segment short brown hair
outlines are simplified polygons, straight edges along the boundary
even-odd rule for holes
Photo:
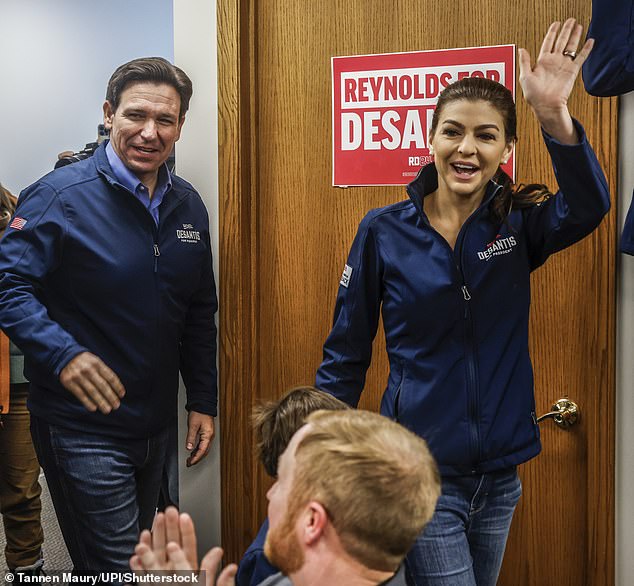
[[[351,410],[344,412],[329,412],[319,411],[307,417],[308,430],[295,450],[295,467],[288,507],[290,514],[296,515],[309,501],[316,500],[324,506],[342,544],[348,554],[368,568],[383,571],[394,571],[411,548],[416,538],[432,516],[440,493],[440,478],[437,466],[423,439],[388,418],[367,411]]]
[[[277,401],[271,401],[255,407],[252,418],[256,436],[256,448],[258,457],[271,477],[276,477],[278,461],[296,431],[304,425],[306,417],[311,413],[318,410],[340,410],[349,408],[346,404],[327,393],[310,386],[292,388],[287,394]]]
[[[175,88],[180,97],[180,118],[182,119],[188,109],[190,100],[193,92],[192,82],[185,72],[162,57],[147,57],[135,59],[123,64],[116,69],[109,80],[106,93],[106,99],[111,105],[113,112],[118,108],[122,93],[130,83],[136,83],[149,82],[159,84],[168,84]]]

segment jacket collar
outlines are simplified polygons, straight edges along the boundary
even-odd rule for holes
[[[129,188],[122,184],[117,178],[108,160],[105,148],[109,141],[104,141],[95,151],[92,157],[94,161],[97,170],[111,186],[122,189],[129,193]],[[165,198],[161,204],[161,214],[163,218],[187,196],[180,190],[174,190],[172,185],[165,194],[169,193],[169,197]]]
[[[111,142],[108,141],[105,148],[105,153],[109,164],[115,178],[131,192],[137,194],[139,187],[143,185],[142,181],[126,166],[114,149]],[[170,172],[165,162],[160,167],[157,174],[157,180],[154,193],[161,201],[163,195],[172,188]]]
[[[105,149],[109,141],[105,141],[98,146],[93,155],[93,160],[97,170],[111,185],[119,187],[124,187],[117,179],[109,163]]]
[[[416,177],[412,182],[407,185],[407,192],[411,200],[421,216],[426,220],[428,220],[423,210],[423,198],[433,192],[438,188],[438,174],[434,163],[430,163],[421,168]],[[490,180],[486,190],[485,195],[477,211],[479,211],[488,206],[493,198],[502,186],[497,183],[493,180]]]

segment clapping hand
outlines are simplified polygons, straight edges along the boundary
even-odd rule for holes
[[[167,543],[175,543],[182,549],[192,570],[198,571],[197,540],[193,521],[187,513],[180,514],[175,507],[167,507],[165,513],[159,512],[155,517],[151,532],[145,529],[141,534],[138,546],[145,546],[154,554],[155,562],[161,567],[156,569],[172,570],[173,568],[167,554]],[[136,562],[134,555],[130,561],[131,569],[144,569],[132,567]]]
[[[168,507],[164,513],[158,513],[155,519],[151,533],[145,529],[141,534],[140,540],[135,549],[135,553],[130,560],[130,566],[132,570],[149,572],[156,571],[198,571],[197,544],[195,529],[191,518],[187,513],[179,514],[176,508]],[[221,548],[215,547],[204,556],[199,569],[204,571],[206,586],[235,586],[234,578],[238,568],[233,564],[226,567],[221,573],[217,580],[215,578],[222,559],[223,552]]]
[[[519,48],[520,83],[527,103],[531,106],[544,130],[561,142],[574,145],[579,139],[567,107],[568,99],[583,63],[589,55],[594,42],[591,38],[586,41],[581,50],[577,51],[582,35],[582,26],[573,18],[569,18],[562,25],[558,22],[552,23],[545,36],[535,64],[532,68],[529,52],[525,49]]]

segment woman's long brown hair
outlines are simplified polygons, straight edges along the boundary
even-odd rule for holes
[[[2,234],[6,228],[15,210],[17,199],[5,188],[0,183],[0,234]]]
[[[516,130],[517,124],[516,109],[511,92],[504,86],[499,83],[485,78],[469,77],[449,85],[441,92],[433,115],[430,132],[430,136],[434,136],[440,115],[447,104],[458,100],[481,101],[487,102],[499,112],[504,122],[505,140],[509,143],[517,141]],[[499,223],[503,222],[512,209],[526,208],[542,202],[552,195],[547,186],[542,184],[514,184],[508,175],[500,168],[493,180],[503,186],[490,204],[491,215],[494,222]]]

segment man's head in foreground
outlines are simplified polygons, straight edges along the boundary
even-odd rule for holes
[[[268,491],[270,528],[265,546],[265,552],[270,561],[288,576],[300,573],[322,573],[327,566],[331,572],[343,565],[379,579],[393,574],[432,515],[440,492],[439,472],[424,441],[400,425],[382,416],[364,411],[318,411],[309,416],[306,423],[294,436],[279,461],[277,483]]]

